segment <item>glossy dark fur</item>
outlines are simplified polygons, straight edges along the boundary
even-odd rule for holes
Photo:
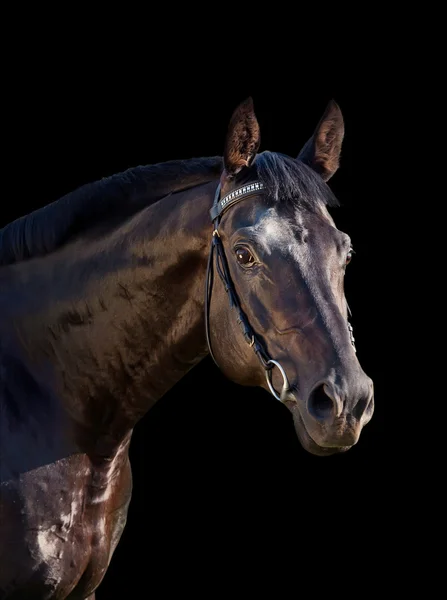
[[[374,413],[372,383],[360,367],[349,338],[343,280],[350,239],[336,229],[326,207],[337,203],[326,182],[337,169],[344,124],[338,107],[332,102],[298,159],[271,153],[259,154],[259,128],[250,100],[234,111],[223,156],[140,167],[81,188],[57,202],[7,226],[0,233],[0,597],[6,599],[93,598],[124,527],[132,488],[128,449],[134,425],[157,401],[208,353],[204,327],[204,290],[211,231],[209,212],[219,180],[224,194],[244,182],[262,179],[269,193],[247,199],[231,208],[222,219],[221,234],[232,278],[247,316],[273,358],[282,362],[292,387],[284,402],[291,409],[300,441],[308,451],[322,455],[344,451],[357,442],[362,427]],[[237,326],[220,280],[215,282],[210,316],[213,349],[224,374],[241,385],[265,385],[264,373]],[[242,247],[254,258],[250,265],[238,265],[236,248]]]

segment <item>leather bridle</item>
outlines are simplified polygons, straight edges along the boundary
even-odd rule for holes
[[[230,307],[235,309],[237,313],[237,321],[241,328],[244,338],[248,345],[252,347],[265,371],[267,383],[272,394],[279,401],[285,396],[290,387],[286,374],[280,363],[270,358],[268,354],[252,328],[247,317],[243,311],[229,271],[225,253],[218,229],[222,213],[241,200],[249,196],[263,192],[264,186],[262,182],[256,181],[237,188],[220,199],[221,184],[218,185],[212,207],[210,211],[211,220],[214,226],[207,268],[205,291],[205,323],[207,344],[213,361],[219,366],[212,350],[209,323],[209,313],[214,275],[214,252],[216,256],[216,268],[229,297]],[[283,386],[279,395],[274,388],[272,381],[272,371],[275,366],[279,369],[283,378]],[[289,395],[288,399],[293,398]]]
[[[232,206],[243,199],[264,192],[264,184],[258,180],[239,187],[220,198],[221,190],[221,184],[218,185],[210,212],[211,220],[214,226],[212,236],[210,252],[208,260],[205,289],[205,325],[207,342],[210,354],[215,364],[219,366],[212,350],[209,322],[209,314],[214,276],[214,254],[216,254],[216,269],[223,283],[229,298],[231,308],[235,308],[237,315],[237,321],[241,328],[244,338],[248,345],[252,347],[265,371],[267,383],[272,394],[279,401],[286,398],[290,401],[294,401],[293,395],[287,393],[290,387],[286,374],[280,363],[270,357],[251,326],[247,317],[243,311],[229,271],[225,253],[218,229],[222,214]],[[274,388],[272,381],[272,371],[275,366],[278,368],[283,378],[283,386],[279,395]],[[355,349],[352,325],[348,321],[348,328],[351,342]],[[348,306],[349,315],[351,313]]]

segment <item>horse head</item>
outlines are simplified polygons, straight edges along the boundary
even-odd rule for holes
[[[260,128],[250,98],[237,108],[230,121],[224,152],[224,167],[211,213],[214,226],[207,282],[207,333],[212,356],[224,374],[233,381],[246,386],[262,386],[288,407],[292,413],[298,437],[304,448],[315,455],[327,455],[345,451],[357,443],[363,426],[371,419],[374,410],[373,383],[363,370],[357,357],[344,290],[344,276],[353,255],[350,237],[337,228],[328,208],[339,204],[327,183],[337,170],[344,133],[344,120],[336,102],[330,103],[311,137],[296,158],[272,152],[260,152]],[[220,275],[213,284],[215,269]]]

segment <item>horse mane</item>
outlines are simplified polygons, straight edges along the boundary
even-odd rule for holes
[[[86,184],[45,206],[17,219],[0,229],[0,266],[7,265],[51,253],[80,234],[104,221],[127,218],[169,194],[211,181],[219,176],[223,167],[222,157],[210,157],[181,160],[174,160],[147,166],[138,166],[91,183]]]
[[[222,157],[211,157],[169,161],[146,166],[139,166],[82,186],[51,203],[13,221],[0,230],[0,267],[51,253],[80,234],[104,222],[127,218],[171,193],[181,191],[214,180],[221,174],[223,167]],[[300,161],[279,153],[265,151],[257,155],[254,165],[260,180],[264,182],[272,198],[277,201],[298,203],[314,209],[319,202],[332,206],[338,206],[338,202],[327,184],[309,167]]]
[[[301,161],[280,153],[265,151],[256,156],[254,166],[257,170],[257,176],[265,185],[271,198],[278,202],[306,207],[315,210],[319,202],[332,207],[339,206],[339,201],[324,180],[311,168]]]

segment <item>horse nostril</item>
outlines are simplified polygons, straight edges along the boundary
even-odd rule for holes
[[[359,422],[364,415],[368,416],[371,411],[373,407],[373,396],[369,396],[360,399],[354,407],[352,411],[352,414]]]
[[[308,411],[313,418],[320,421],[327,421],[331,416],[332,418],[336,408],[336,404],[333,398],[327,395],[325,391],[326,386],[323,384],[315,388],[311,394],[308,401]]]

